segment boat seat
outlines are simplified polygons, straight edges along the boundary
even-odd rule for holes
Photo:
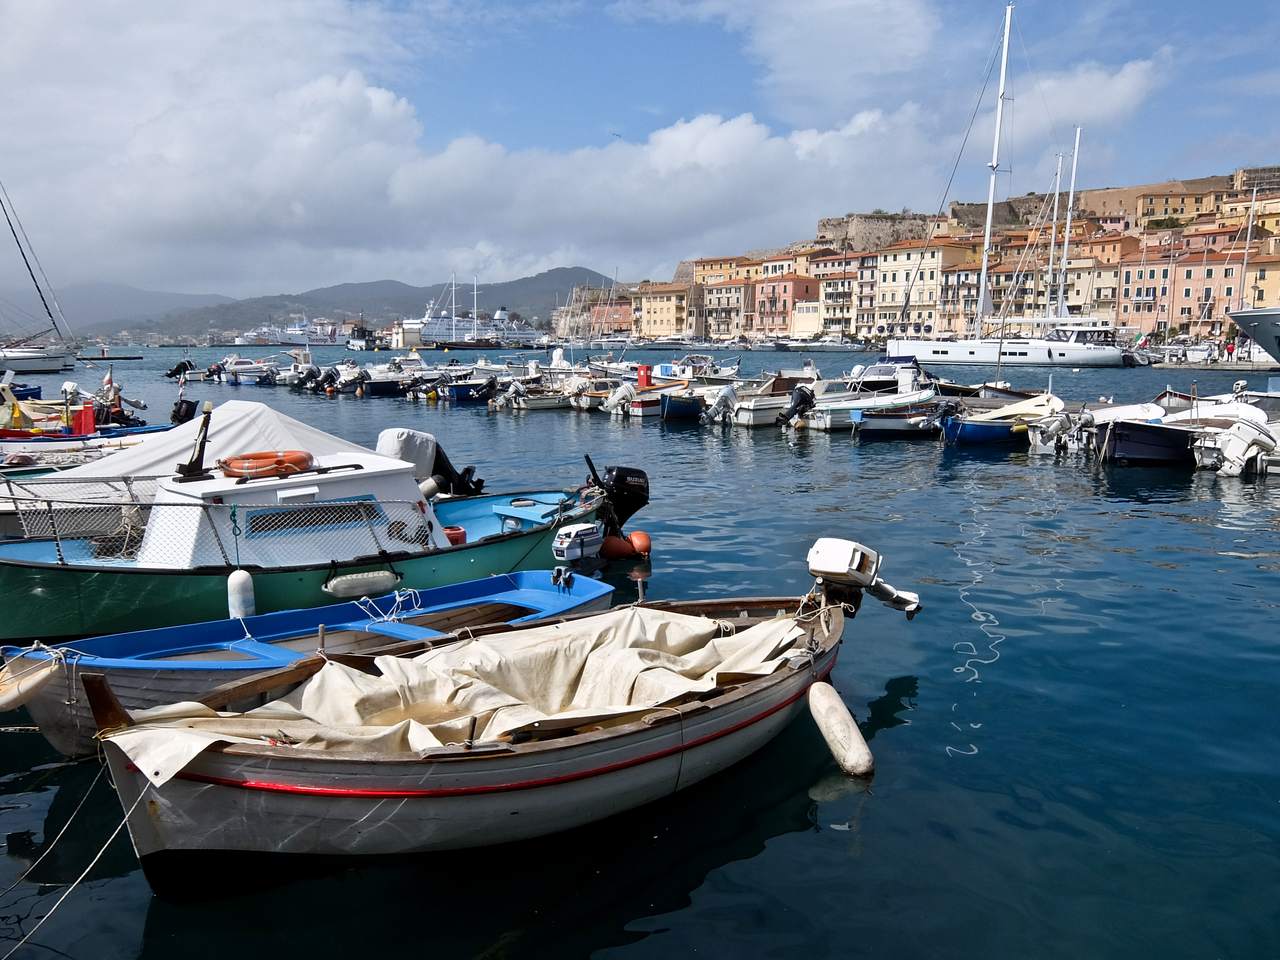
[[[561,503],[551,504],[535,500],[531,505],[523,506],[515,506],[512,502],[495,504],[492,509],[495,515],[505,518],[511,518],[539,525],[552,521],[561,511]],[[530,499],[517,497],[513,501],[519,501]]]
[[[414,641],[429,640],[440,638],[447,635],[436,630],[394,621],[376,621],[365,623],[355,623],[348,625],[349,628],[398,640]]]

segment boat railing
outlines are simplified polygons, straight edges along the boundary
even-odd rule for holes
[[[6,507],[17,508],[13,501],[52,500],[62,502],[93,503],[130,501],[140,503],[148,503],[155,498],[162,476],[74,477],[55,477],[5,478],[0,486],[0,511]]]
[[[112,501],[9,497],[27,539],[53,542],[53,559],[60,565],[127,561],[142,566],[172,568],[255,565],[280,566],[428,551],[432,549],[433,521],[422,501],[393,501],[359,498],[291,503],[197,503],[126,499]]]

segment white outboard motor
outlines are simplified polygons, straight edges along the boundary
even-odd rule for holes
[[[636,395],[635,387],[630,382],[621,384],[602,404],[601,409],[607,412],[625,412],[629,403]]]
[[[67,380],[63,383],[60,389],[61,394],[65,400],[70,400],[77,399],[80,395],[80,389],[76,382]]]
[[[540,361],[536,359],[531,359],[527,365],[527,375],[530,377],[541,377],[542,373],[542,369]]]
[[[1218,476],[1231,477],[1240,477],[1257,452],[1270,453],[1277,448],[1277,440],[1265,425],[1246,420],[1239,420],[1216,437]]]
[[[705,409],[700,416],[701,422],[705,424],[726,423],[730,421],[734,407],[738,401],[736,391],[732,385],[725,385],[718,393],[714,402]]]
[[[819,538],[812,546],[807,556],[808,568],[829,601],[848,604],[857,607],[857,593],[865,592],[886,605],[904,612],[910,620],[922,607],[919,596],[914,593],[898,590],[881,578],[879,572],[882,560],[878,552],[857,542],[836,538]]]
[[[865,365],[859,364],[853,367],[849,372],[847,378],[850,383],[857,383],[863,375],[866,369]]]

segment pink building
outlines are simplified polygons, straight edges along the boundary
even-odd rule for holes
[[[792,308],[797,300],[817,300],[819,296],[819,282],[814,278],[791,273],[762,279],[756,282],[754,289],[755,315],[750,328],[744,323],[744,332],[751,337],[785,337],[789,335]]]

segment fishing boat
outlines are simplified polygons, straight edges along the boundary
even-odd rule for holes
[[[1123,464],[1142,465],[1158,464],[1190,467],[1196,464],[1194,444],[1202,435],[1227,431],[1241,421],[1249,421],[1263,428],[1267,427],[1267,413],[1248,403],[1228,402],[1202,405],[1167,415],[1159,422],[1120,419],[1109,422],[1101,432],[1099,447],[1103,461]]]
[[[436,387],[440,399],[455,405],[486,404],[495,397],[504,386],[496,377],[491,376],[483,379],[477,378],[442,382]]]
[[[670,363],[660,363],[652,366],[652,379],[659,384],[679,381],[707,385],[722,385],[739,381],[739,358],[735,357],[719,362],[709,355],[701,354],[690,354]]]
[[[794,413],[788,423],[797,429],[808,429],[826,432],[850,430],[858,433],[864,422],[864,416],[871,412],[898,412],[912,409],[931,402],[937,397],[935,387],[929,386],[901,393],[871,394],[820,405]]]
[[[865,440],[937,436],[941,430],[941,419],[952,410],[945,403],[938,401],[896,408],[862,410],[859,438]]]
[[[0,673],[0,691],[8,710],[23,704],[46,739],[61,753],[74,756],[95,753],[94,724],[78,678],[87,672],[107,676],[124,707],[133,710],[198,699],[216,687],[284,667],[321,651],[328,655],[365,654],[414,643],[422,649],[458,639],[449,632],[476,629],[479,624],[518,623],[608,608],[613,587],[588,577],[547,571],[524,571],[423,590],[411,590],[308,609],[286,611],[87,638],[61,646],[0,647],[6,666]]]
[[[248,570],[257,611],[266,612],[328,604],[349,574],[391,577],[378,593],[397,587],[421,589],[498,573],[552,567],[551,543],[560,526],[602,520],[608,533],[621,538],[621,525],[647,502],[647,478],[642,471],[613,468],[574,491],[547,489],[496,495],[440,497],[435,480],[418,483],[414,474],[431,467],[367,451],[316,455],[301,449],[231,455],[206,468],[205,453],[211,414],[206,412],[190,461],[150,485],[151,495],[90,499],[60,499],[42,492],[66,487],[63,478],[30,484],[6,482],[7,497],[23,527],[24,539],[0,542],[0,594],[29,598],[0,624],[0,639],[67,638],[222,618],[228,611],[228,576]]]
[[[810,381],[784,377],[777,377],[765,383],[759,392],[747,392],[740,394],[732,410],[732,422],[737,426],[751,427],[776,426],[783,415],[789,420],[791,415],[786,413],[798,402],[807,402],[804,398],[810,393],[816,402],[831,402],[854,399],[858,391],[847,379],[832,380],[818,379]]]
[[[1022,443],[1026,441],[1027,425],[1030,421],[1038,420],[1061,411],[1065,406],[1061,398],[1045,393],[1032,398],[980,413],[967,415],[958,413],[949,415],[943,419],[943,433],[947,442],[953,444],[1003,444]]]
[[[622,385],[622,381],[615,378],[595,378],[582,381],[572,394],[570,403],[575,409],[587,411],[600,408]]]
[[[188,857],[241,853],[381,856],[489,846],[565,831],[659,799],[712,776],[761,748],[802,712],[811,687],[831,674],[848,617],[856,613],[863,591],[911,617],[920,609],[919,597],[895,589],[878,576],[879,556],[859,544],[826,540],[844,546],[845,570],[819,565],[814,589],[803,597],[642,604],[547,625],[502,630],[406,657],[313,657],[257,679],[221,688],[201,701],[131,715],[120,705],[108,680],[85,676],[85,686],[134,846],[149,881],[158,889],[201,872]],[[222,709],[283,688],[289,691],[245,713]]]
[[[665,393],[660,398],[660,409],[661,417],[664,421],[681,420],[699,420],[706,409],[706,399],[703,392],[691,389],[678,393]]]
[[[507,409],[529,411],[567,409],[571,407],[572,394],[562,389],[532,389],[520,380],[513,380],[507,390],[488,402],[492,409],[498,410]]]

